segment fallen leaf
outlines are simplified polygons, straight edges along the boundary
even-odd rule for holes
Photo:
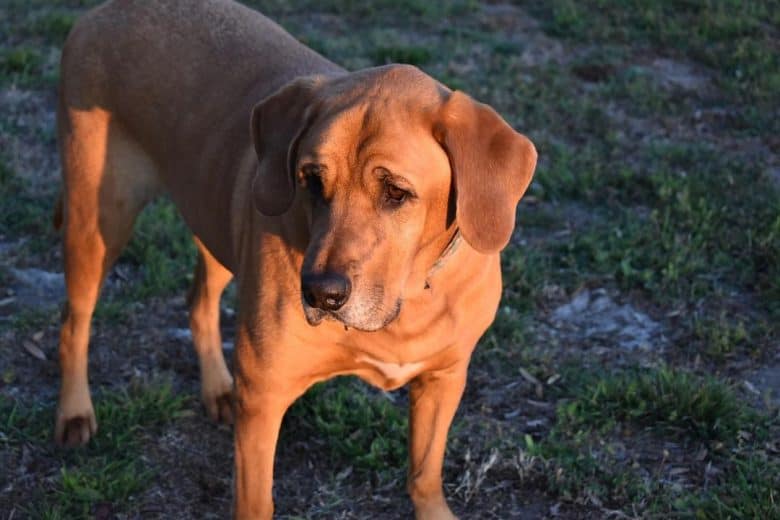
[[[539,380],[522,367],[520,367],[519,370],[520,373],[523,378],[530,383],[534,385],[540,385],[540,384]]]
[[[746,380],[742,382],[744,383],[743,384],[748,391],[755,395],[760,396],[761,394],[759,390],[750,382]]]
[[[44,353],[36,344],[31,341],[24,341],[23,344],[24,347],[30,355],[42,361],[46,361],[47,359]]]

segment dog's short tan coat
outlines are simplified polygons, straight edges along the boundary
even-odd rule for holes
[[[59,218],[63,227],[67,304],[60,342],[62,380],[55,434],[59,443],[82,444],[98,430],[86,378],[90,322],[102,281],[128,239],[138,212],[159,193],[168,193],[195,235],[199,256],[191,298],[191,326],[201,371],[203,400],[211,418],[235,423],[235,515],[239,518],[270,518],[273,512],[272,483],[273,458],[280,423],[287,408],[313,383],[349,373],[387,390],[410,384],[410,453],[408,487],[418,518],[453,518],[442,492],[441,471],[448,429],[463,392],[471,351],[494,317],[501,293],[499,254],[513,231],[516,204],[529,184],[537,157],[531,141],[511,129],[492,109],[448,89],[414,67],[397,65],[348,72],[307,48],[262,15],[228,0],[114,0],[89,12],[74,27],[63,50],[58,119],[64,186]],[[234,274],[237,280],[239,300],[234,382],[224,362],[219,327],[219,296]],[[345,303],[316,305],[302,295],[302,275],[318,276],[331,272],[351,288]]]

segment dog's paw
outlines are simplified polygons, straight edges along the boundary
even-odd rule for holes
[[[233,407],[232,377],[218,385],[204,386],[202,395],[202,399],[208,415],[212,421],[229,425],[233,423],[234,414]]]
[[[60,445],[71,447],[84,445],[97,433],[97,423],[94,412],[90,404],[89,409],[80,412],[68,413],[63,410],[58,410],[55,427],[55,442]]]
[[[209,416],[213,421],[230,425],[233,424],[233,402],[232,391],[207,399],[204,395],[203,401]]]
[[[454,515],[444,500],[440,502],[431,504],[420,505],[415,508],[415,520],[458,520],[458,517]]]
[[[223,362],[221,364],[202,367],[201,374],[202,387],[201,392],[201,397],[209,417],[214,421],[229,424],[233,424],[233,379]]]

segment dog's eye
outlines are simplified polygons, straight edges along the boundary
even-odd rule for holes
[[[312,197],[317,198],[321,198],[323,193],[323,188],[321,176],[321,168],[315,164],[307,164],[301,167],[299,179],[301,185],[308,189]]]
[[[409,192],[394,185],[385,181],[385,198],[388,204],[395,206],[398,206],[405,202],[409,196]]]

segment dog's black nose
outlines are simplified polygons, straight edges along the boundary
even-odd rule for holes
[[[324,310],[331,311],[335,311],[342,307],[349,297],[351,290],[351,284],[348,278],[338,274],[326,272],[319,274],[304,274],[302,277],[302,290],[304,299],[310,306]]]

